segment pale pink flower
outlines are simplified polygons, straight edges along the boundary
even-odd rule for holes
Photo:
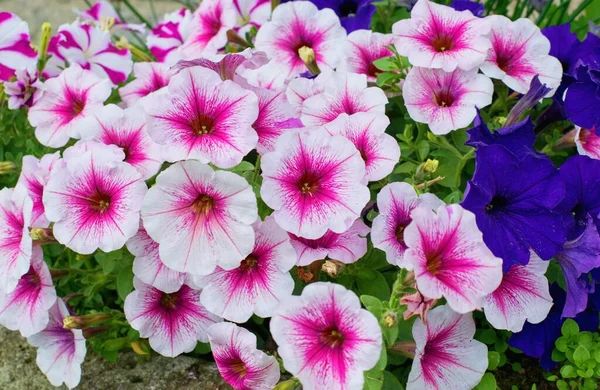
[[[281,74],[282,78],[287,79],[292,78],[309,70],[299,55],[299,49],[304,48],[313,50],[316,64],[321,70],[336,68],[343,56],[343,45],[346,34],[333,10],[326,8],[320,10],[313,4],[307,1],[294,1],[278,5],[274,11],[270,21],[261,26],[256,37],[255,46],[258,50],[264,51],[271,59],[271,63],[265,67],[265,71]]]
[[[119,89],[119,93],[123,101],[130,107],[147,96],[167,86],[171,78],[170,69],[168,65],[162,63],[146,62],[138,62],[133,65],[133,72],[135,79],[126,85]]]
[[[192,13],[187,8],[183,8],[178,11],[165,14],[162,21],[158,25],[152,29],[147,38],[146,42],[150,51],[157,61],[169,65],[175,64],[181,57],[179,49],[190,34],[191,29]]]
[[[377,196],[377,206],[380,214],[373,220],[371,235],[373,246],[386,252],[386,258],[389,263],[404,268],[408,266],[404,258],[404,254],[407,249],[404,236],[405,230],[412,220],[411,216],[411,212],[418,207],[426,207],[433,210],[446,204],[433,194],[426,193],[419,196],[410,184],[396,182],[387,185],[381,189]]]
[[[408,72],[403,87],[403,95],[406,107],[411,118],[417,122],[426,123],[434,134],[439,135],[446,134],[453,130],[464,128],[472,122],[476,115],[476,108],[482,108],[491,104],[493,92],[493,83],[487,76],[478,73],[477,69],[466,71],[458,69],[449,73],[439,69],[429,69],[414,67]]]
[[[589,129],[584,129],[576,126],[576,131],[574,139],[578,153],[581,155],[585,155],[591,158],[596,159],[600,159],[600,136],[596,135],[595,128]]]
[[[44,191],[43,200],[46,216],[53,223],[53,234],[57,241],[78,253],[90,254],[99,248],[105,252],[119,249],[138,232],[141,204],[147,188],[138,171],[130,165],[121,161],[124,157],[123,153],[118,157],[101,144],[97,145],[78,157],[73,157],[54,169]]]
[[[39,161],[36,157],[28,155],[23,157],[21,173],[19,177],[18,183],[24,186],[27,190],[28,195],[31,199],[33,203],[32,216],[31,215],[30,227],[36,227],[45,228],[49,227],[50,223],[46,217],[44,211],[44,206],[42,200],[42,196],[52,170],[60,159],[60,151],[53,154],[48,154],[43,156]]]
[[[125,316],[131,327],[138,331],[143,338],[148,338],[151,348],[163,356],[174,357],[187,352],[191,352],[195,347],[198,341],[209,342],[207,331],[209,327],[222,319],[206,311],[200,302],[200,291],[193,289],[184,283],[178,291],[170,293],[163,292],[134,278],[134,286],[135,290],[126,297],[124,307]]]
[[[194,59],[203,56],[216,54],[220,50],[225,47],[227,40],[227,31],[234,28],[236,23],[236,12],[232,1],[214,0],[203,0],[193,14],[189,27],[189,35],[182,45],[179,49],[182,59]]]
[[[351,291],[337,284],[318,282],[306,286],[300,296],[292,296],[284,304],[280,305],[270,324],[271,333],[278,346],[278,351],[283,360],[285,369],[300,380],[306,390],[326,389],[338,389],[359,390],[363,388],[364,372],[375,366],[381,353],[382,337],[378,322],[374,315],[361,308],[358,297]]]
[[[16,80],[12,81],[4,81],[4,92],[9,96],[8,101],[8,109],[15,110],[25,106],[30,107],[40,95],[35,92],[44,84],[38,79],[38,75],[37,71],[24,68],[26,69],[17,69],[15,73]]]
[[[413,325],[412,334],[416,344],[416,351],[411,370],[408,377],[407,390],[422,390],[426,389],[443,390],[468,390],[474,388],[480,381],[488,367],[488,353],[486,345],[473,339],[476,327],[471,314],[459,314],[453,311],[447,304],[436,308],[429,312],[427,325],[418,318]]]
[[[324,71],[315,78],[309,78],[299,77],[290,81],[285,90],[288,101],[294,108],[298,116],[301,114],[304,101],[311,97],[323,92],[329,81],[332,76],[333,72],[329,71]]]
[[[45,329],[49,321],[49,316],[48,312],[56,301],[57,297],[49,270],[43,259],[43,252],[40,246],[33,247],[30,269],[21,277],[16,287],[12,292],[7,294],[0,291],[0,324],[11,330],[19,330],[22,336],[28,337]]]
[[[433,308],[438,301],[435,299],[431,299],[424,297],[418,290],[414,293],[404,295],[400,300],[400,304],[408,306],[403,313],[403,318],[405,321],[415,315],[419,316],[421,320],[425,323],[427,323],[427,317],[429,310]]]
[[[121,148],[125,155],[124,161],[138,170],[144,180],[149,179],[159,171],[163,162],[161,146],[152,141],[147,131],[145,113],[140,106],[124,109],[112,104],[102,108],[95,113],[95,122],[86,127],[81,129],[81,135],[84,140],[89,140],[108,145],[115,145]]]
[[[339,261],[348,264],[353,263],[364,256],[367,251],[367,239],[366,237],[370,230],[361,219],[357,219],[351,227],[347,231],[338,234],[328,230],[323,237],[316,239],[306,239],[290,234],[292,244],[298,256],[297,266],[306,266],[317,260],[330,259]]]
[[[549,263],[540,259],[535,253],[531,252],[530,262],[525,265],[515,265],[504,275],[500,285],[495,291],[483,298],[481,304],[488,322],[496,329],[504,329],[519,333],[523,328],[525,321],[534,324],[540,323],[546,318],[553,304],[552,298],[549,292],[549,283],[545,276]]]
[[[385,114],[385,105],[389,102],[384,92],[379,87],[367,87],[367,75],[350,73],[335,72],[328,81],[323,92],[310,97],[303,102],[301,119],[305,126],[319,126],[327,124],[338,118],[338,116],[344,113],[350,115],[361,112],[367,112]]]
[[[241,261],[251,253],[254,246],[255,237],[252,225],[258,217],[256,198],[252,189],[245,179],[233,173],[225,171],[215,171],[209,166],[192,160],[174,164],[158,175],[156,183],[148,192],[143,202],[142,215],[144,226],[149,234],[159,245],[160,258],[170,269],[195,275],[206,275],[212,273],[216,266],[229,270],[238,267]]]
[[[43,94],[28,111],[28,118],[31,125],[36,128],[35,133],[36,137],[40,143],[46,146],[57,148],[64,146],[68,142],[70,137],[80,138],[79,130],[88,126],[94,119],[92,114],[102,107],[105,100],[110,96],[111,88],[109,80],[100,78],[92,72],[84,69],[74,64],[60,74],[60,76],[46,81],[41,89]]]
[[[218,370],[225,381],[237,390],[272,390],[279,380],[280,376],[279,364],[275,358],[257,349],[257,340],[255,335],[247,330],[231,323],[223,322],[212,325],[208,331],[212,354],[215,360]]]
[[[133,63],[129,50],[125,49],[118,49],[112,44],[111,39],[110,32],[102,29],[97,26],[75,22],[71,24],[67,24],[60,26],[58,32],[60,37],[58,41],[56,49],[60,56],[65,58],[69,64],[79,64],[82,68],[91,70],[99,76],[103,78],[107,78],[115,85],[125,82],[132,69]]]
[[[125,31],[133,31],[141,34],[145,33],[145,24],[132,24],[121,21],[114,7],[107,1],[101,0],[93,4],[90,8],[85,11],[75,11],[81,20],[94,23],[101,27],[107,25],[109,22],[113,24],[110,29],[111,33],[121,33]]]
[[[27,194],[26,188],[21,185],[17,185],[14,189],[6,188],[0,190],[0,290],[6,294],[12,292],[16,287],[21,277],[29,270],[32,253],[32,239],[29,234],[29,228],[32,216],[32,210],[33,206],[32,201]]]
[[[348,72],[366,75],[370,82],[376,81],[378,74],[382,72],[373,64],[375,60],[395,55],[388,47],[392,45],[393,37],[391,34],[383,34],[366,30],[356,30],[348,35],[345,45],[345,58],[346,68]]]
[[[492,15],[483,19],[491,25],[490,38],[492,45],[486,60],[481,66],[481,70],[489,77],[502,80],[508,87],[517,92],[524,94],[529,90],[532,80],[537,74],[541,83],[552,89],[546,96],[552,96],[560,84],[563,72],[561,62],[556,58],[549,55],[550,47],[550,42],[541,32],[539,28],[531,20],[523,18],[513,21],[502,15]]]
[[[28,24],[16,15],[8,12],[0,12],[0,81],[7,81],[14,75],[16,70],[22,70],[26,69],[34,71],[37,61],[37,52],[31,47]]]
[[[352,115],[340,114],[337,119],[322,127],[331,135],[339,135],[343,136],[351,141],[359,151],[366,166],[365,180],[370,181],[377,181],[382,179],[391,174],[400,157],[400,148],[397,141],[391,135],[384,133],[390,123],[389,119],[383,114],[369,112],[367,113],[357,113]]]
[[[400,55],[407,57],[412,65],[426,68],[439,69],[449,72],[459,68],[465,70],[475,69],[485,61],[490,46],[490,42],[486,35],[490,30],[489,20],[476,17],[469,11],[459,12],[448,6],[437,4],[427,0],[419,0],[411,11],[411,18],[398,21],[393,25],[392,30],[395,40],[395,45]]]
[[[164,145],[164,157],[171,162],[189,159],[197,159],[204,163],[212,163],[221,168],[230,168],[241,162],[242,158],[255,147],[258,139],[256,132],[251,126],[256,121],[258,114],[258,102],[255,94],[240,87],[231,81],[222,81],[217,73],[201,67],[185,68],[172,78],[167,88],[167,92],[155,94],[144,103],[148,116],[148,130],[151,138],[158,143]]]
[[[494,291],[500,284],[502,277],[502,260],[494,256],[484,243],[481,232],[477,226],[474,214],[458,205],[454,204],[438,208],[435,212],[427,208],[417,208],[410,213],[413,220],[404,231],[404,238],[408,248],[404,255],[404,260],[409,270],[414,270],[415,279],[420,292],[427,298],[439,299],[443,296],[452,309],[460,313],[467,313],[478,308],[480,299]]]
[[[263,180],[261,188],[261,196],[265,203],[274,210],[273,214],[277,222],[284,230],[304,238],[315,239],[323,236],[328,229],[336,233],[341,233],[347,230],[359,216],[370,197],[369,190],[363,182],[365,166],[359,152],[349,140],[340,136],[329,136],[323,133],[305,130],[284,132],[278,139],[274,151],[264,155],[262,160]]]
[[[231,321],[241,323],[245,322],[254,314],[264,318],[272,316],[278,304],[285,301],[291,295],[294,288],[294,282],[289,272],[296,262],[296,254],[286,233],[275,222],[273,218],[269,217],[263,222],[258,222],[254,224],[256,240],[253,251],[242,261],[239,267],[228,271],[219,267],[210,275],[202,278],[203,287],[201,302],[211,312]]]
[[[62,299],[57,299],[56,302],[49,312],[49,322],[45,329],[38,333],[31,336],[27,339],[30,344],[38,348],[36,361],[38,366],[48,379],[53,386],[59,386],[64,383],[70,390],[79,384],[81,376],[81,365],[83,362],[87,351],[85,338],[83,336],[82,330],[76,329],[69,330],[63,328],[63,322],[64,318],[71,315]]]
[[[162,261],[159,254],[159,245],[149,236],[144,228],[142,223],[140,223],[140,228],[137,234],[127,241],[126,245],[129,252],[135,256],[133,264],[133,272],[135,276],[143,282],[152,286],[163,292],[171,293],[179,290],[186,280],[186,275],[182,273],[169,269]]]

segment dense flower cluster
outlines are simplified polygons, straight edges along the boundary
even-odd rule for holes
[[[273,389],[284,375],[281,389],[357,389],[403,378],[407,389],[473,389],[488,369],[488,348],[477,339],[475,318],[486,318],[485,327],[513,332],[509,342],[550,369],[553,344],[564,318],[597,315],[593,294],[600,280],[600,38],[590,35],[582,42],[564,25],[541,29],[529,19],[484,14],[483,5],[460,0],[448,6],[425,0],[404,4],[404,9],[363,0],[268,1],[204,0],[194,9],[182,9],[165,15],[156,25],[127,23],[109,2],[100,1],[52,34],[46,29],[38,50],[32,49],[27,23],[14,14],[0,11],[0,76],[9,109],[24,112],[46,154],[24,155],[16,187],[0,189],[0,324],[25,336],[38,350],[37,363],[53,385],[78,385],[88,342],[98,351],[114,340],[144,356],[153,351],[170,358],[197,350],[198,343],[208,344],[223,379],[236,389]],[[109,275],[116,266],[121,270],[115,279],[70,291],[71,281],[97,269]],[[539,132],[563,120],[573,127],[552,145],[541,146]],[[405,377],[385,371],[388,353],[413,358]],[[101,287],[118,291],[119,298],[108,298],[115,291],[90,299]],[[112,254],[131,263],[107,265]],[[413,333],[397,335],[402,320]],[[49,247],[69,261],[53,261]],[[386,27],[384,33],[370,30],[376,21]],[[113,339],[94,342],[108,333]]]

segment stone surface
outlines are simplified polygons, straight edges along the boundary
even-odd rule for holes
[[[81,382],[77,389],[86,390],[219,390],[231,389],[228,385],[224,384],[214,364],[186,356],[180,356],[173,359],[155,355],[150,362],[139,362],[136,356],[132,353],[121,353],[117,363],[109,363],[93,353],[89,353],[82,367],[83,374]],[[18,332],[12,332],[0,326],[0,390],[48,390],[55,389],[41,372],[35,362],[36,352]]]

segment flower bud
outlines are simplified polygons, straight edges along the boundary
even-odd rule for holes
[[[91,327],[97,323],[106,321],[112,317],[110,314],[100,313],[95,314],[91,314],[78,316],[68,316],[63,319],[63,329],[85,329]]]
[[[280,383],[275,386],[273,390],[293,390],[297,388],[299,384],[297,380],[293,378],[293,379],[288,380]]]
[[[54,239],[52,228],[31,228],[30,233],[30,237],[31,237],[33,241],[35,241],[40,244],[51,243],[56,242],[55,237]]]
[[[313,49],[307,46],[303,46],[298,49],[298,54],[300,58],[304,63],[308,69],[313,75],[317,75],[321,72],[316,62],[316,57]]]
[[[396,326],[398,322],[396,313],[392,311],[387,311],[382,317],[382,322],[384,326],[391,329],[392,328]]]
[[[9,174],[15,172],[17,169],[17,165],[13,162],[7,161],[4,161],[0,162],[0,175],[3,174]]]

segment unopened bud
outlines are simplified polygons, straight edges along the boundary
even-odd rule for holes
[[[335,260],[327,260],[323,263],[322,267],[322,271],[328,274],[330,277],[335,278],[345,266],[345,264],[339,261]]]
[[[39,56],[38,57],[40,61],[45,61],[45,57],[47,54],[48,49],[51,38],[52,32],[52,27],[50,23],[44,22],[41,27],[41,34],[39,46],[38,51]]]
[[[31,237],[33,241],[37,241],[40,244],[51,243],[56,242],[55,237],[54,239],[52,228],[31,228],[30,233],[30,237]]]
[[[115,24],[115,18],[113,17],[100,17],[100,28],[105,31],[109,31]]]
[[[238,35],[234,30],[228,30],[227,32],[227,36],[228,42],[241,46],[245,48],[250,47],[249,43],[243,38]]]
[[[382,317],[382,322],[384,326],[391,329],[392,328],[396,326],[398,322],[396,313],[392,311],[387,311]]]
[[[95,314],[91,314],[78,316],[68,316],[63,319],[63,329],[85,329],[93,326],[98,323],[106,321],[112,317],[110,314],[100,313]]]
[[[293,379],[288,380],[280,383],[275,386],[273,390],[293,390],[297,388],[299,384],[297,380],[293,378]]]
[[[1,162],[0,163],[0,174],[9,174],[14,172],[18,169],[16,163],[8,161],[3,161]]]
[[[426,173],[433,173],[438,169],[439,165],[439,160],[435,159],[427,159],[423,164],[422,170]]]
[[[130,43],[125,37],[121,37],[115,44],[118,49],[126,49],[130,51],[132,55],[132,57],[138,61],[143,62],[152,62],[153,58],[149,55],[134,45]]]
[[[313,75],[317,75],[321,72],[316,62],[316,57],[313,49],[307,46],[303,46],[298,49],[298,54],[300,58],[304,63],[308,69]]]
[[[280,0],[272,0],[270,1],[271,5],[271,10],[274,11],[276,7],[280,4]]]
[[[149,355],[149,352],[147,347],[141,340],[137,340],[133,342],[130,345],[133,351],[138,355]]]
[[[505,126],[503,125],[507,122],[507,118],[505,117],[497,117],[494,119],[497,124],[501,126]]]

